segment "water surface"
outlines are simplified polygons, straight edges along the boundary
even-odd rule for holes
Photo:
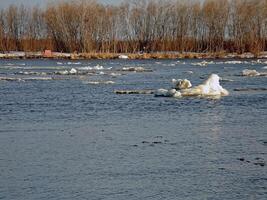
[[[205,67],[192,64],[203,60],[85,60],[72,62],[59,60],[0,60],[0,77],[22,78],[22,81],[0,81],[0,199],[10,200],[29,199],[88,199],[92,200],[105,199],[123,200],[128,199],[213,199],[267,199],[267,172],[266,167],[267,155],[267,91],[234,91],[235,88],[267,88],[267,77],[246,77],[238,76],[243,69],[254,69],[264,72],[264,61],[258,62],[251,60],[237,64],[227,64],[225,60],[216,60]],[[117,95],[112,91],[120,89],[148,89],[171,88],[171,78],[188,78],[194,86],[200,83],[211,73],[216,73],[224,79],[234,80],[222,82],[223,87],[229,90],[230,96],[215,100],[192,98],[177,99],[169,98],[156,98],[152,95]],[[86,68],[92,67],[88,74],[76,75],[54,75],[55,71]],[[124,67],[140,67],[153,70],[153,72],[137,73],[120,71]],[[89,84],[90,81],[113,81],[115,84]],[[52,77],[52,80],[26,80],[30,77]],[[34,75],[28,75],[24,72],[39,72]],[[120,73],[122,76],[111,76],[111,73]]]

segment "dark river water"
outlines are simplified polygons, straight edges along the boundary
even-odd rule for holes
[[[243,69],[255,69],[260,72],[266,71],[267,61],[248,60],[240,62],[234,62],[226,60],[209,60],[207,66],[195,65],[203,60],[86,60],[82,61],[50,60],[0,60],[0,76],[11,80],[0,80],[0,199],[9,200],[36,200],[81,199],[98,200],[102,199],[121,200],[139,200],[143,199],[160,200],[180,200],[208,199],[212,200],[233,199],[267,199],[267,90],[267,76],[247,77],[240,76]],[[229,96],[214,100],[195,98],[158,98],[153,95],[116,95],[113,90],[130,89],[148,89],[171,88],[173,78],[187,78],[194,86],[204,81],[211,73],[215,73],[224,79],[220,84],[230,92]],[[142,72],[134,72],[122,71],[122,67],[142,67],[152,71]],[[58,75],[70,70],[75,67],[79,74],[71,75]],[[245,90],[236,92],[237,87]]]

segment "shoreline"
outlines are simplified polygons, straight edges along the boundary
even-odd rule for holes
[[[123,54],[115,53],[69,53],[51,52],[50,56],[42,52],[18,52],[12,51],[9,53],[0,53],[0,60],[3,59],[52,59],[73,60],[96,60],[107,59],[136,60],[159,59],[262,59],[267,58],[267,52],[262,52],[257,55],[250,53],[245,53],[241,54],[235,53],[226,53],[222,52],[206,53],[201,53],[187,52],[183,53],[171,52],[167,52],[145,53],[121,53]]]

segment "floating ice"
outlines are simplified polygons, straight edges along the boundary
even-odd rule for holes
[[[80,65],[82,63],[80,62],[69,62],[66,64],[71,65]]]
[[[44,76],[48,74],[45,72],[30,71],[29,71],[21,71],[17,73],[14,74],[28,75],[37,75]]]
[[[246,69],[242,71],[242,76],[259,76],[262,75],[258,72],[259,71]]]
[[[73,68],[69,71],[65,70],[63,71],[59,71],[53,72],[57,75],[74,75],[78,74],[78,71],[74,68]]]
[[[20,81],[18,82],[22,81],[25,82],[23,81],[27,81],[42,80],[40,81],[47,80],[53,80],[53,78],[51,77],[29,77],[25,78],[9,77],[0,77],[0,81]]]
[[[193,74],[195,72],[191,71],[186,71],[183,73]]]
[[[90,66],[80,67],[76,69],[81,70],[87,71],[86,70],[88,71],[93,70],[104,70],[104,67],[100,65],[97,65],[92,67]],[[110,69],[113,67],[109,68]]]
[[[31,77],[27,78],[23,78],[24,81],[28,81],[39,80],[43,81],[46,80],[53,80],[53,78],[51,77]]]
[[[117,58],[122,59],[126,59],[130,58],[126,55],[119,55],[119,57]]]
[[[113,77],[121,76],[123,74],[117,73],[110,73],[109,75]]]
[[[203,61],[201,62],[195,63],[191,63],[192,65],[197,66],[206,66],[210,64],[216,64],[212,61],[208,62],[209,61]]]
[[[114,93],[117,94],[154,94],[155,91],[153,90],[145,89],[143,90],[115,90]]]
[[[175,80],[177,79],[172,79],[172,83],[174,84],[174,88],[177,90],[187,89],[191,87],[192,87],[192,86],[190,81],[186,79],[181,79]]]
[[[255,61],[252,61],[253,64],[267,64],[267,61],[265,60],[261,60],[259,59]]]
[[[71,75],[76,74],[77,74],[77,70],[74,68],[72,68],[69,72],[69,74],[73,74]]]
[[[59,71],[55,72],[55,74],[60,75],[68,75],[69,73],[69,71],[65,70],[63,71]]]
[[[193,88],[181,90],[182,97],[183,96],[225,96],[229,95],[229,92],[221,86],[219,82],[220,78],[217,74],[213,74],[209,76],[209,77],[203,84],[193,87]]]
[[[150,72],[153,70],[146,69],[142,67],[124,67],[123,66],[122,71],[137,72]]]
[[[181,93],[175,90],[176,89],[169,89],[171,90],[161,89],[163,88],[159,89],[155,92],[155,96],[158,97],[174,97],[178,98],[181,97]]]
[[[97,85],[102,84],[115,84],[115,82],[113,81],[87,81],[83,83],[88,84]]]
[[[21,78],[9,77],[0,77],[0,81],[23,81]]]
[[[103,70],[105,68],[103,66],[97,65],[93,67],[93,69],[98,70]]]
[[[225,64],[242,64],[244,62],[240,61],[226,61]]]

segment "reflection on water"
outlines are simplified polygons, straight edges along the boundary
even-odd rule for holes
[[[181,61],[169,60],[137,60],[123,60],[79,61],[75,62],[40,60],[0,60],[0,77],[25,78],[33,78],[32,74],[19,72],[34,72],[34,76],[42,77],[41,72],[51,75],[54,79],[46,80],[36,78],[26,81],[0,81],[0,199],[154,199],[266,199],[267,172],[266,168],[267,154],[266,146],[267,96],[266,90],[242,90],[242,88],[265,88],[267,84],[267,77],[244,77],[238,76],[244,69],[251,68],[262,71],[264,62],[250,60],[239,62],[221,60],[205,61],[206,67],[201,67],[194,63],[204,61],[188,60]],[[116,95],[114,90],[133,90],[170,88],[172,78],[189,79],[194,86],[200,84],[210,73],[217,73],[225,80],[234,80],[222,82],[222,86],[231,92],[229,96],[218,99],[184,98],[180,99],[168,98],[155,98],[153,94],[139,95]],[[68,75],[54,75],[55,71],[71,71],[72,68],[79,69],[87,69],[86,73]],[[140,67],[150,70],[141,72],[121,71],[123,67],[132,68]],[[111,80],[115,84],[84,84],[85,81],[92,83],[106,83]],[[121,76],[112,76],[119,73]]]

